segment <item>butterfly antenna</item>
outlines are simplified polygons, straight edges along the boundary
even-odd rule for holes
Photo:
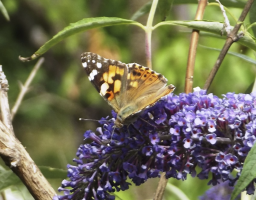
[[[115,124],[113,127],[113,130],[111,134],[110,143],[112,142],[112,137],[116,128]]]
[[[140,119],[151,126],[155,128],[158,128],[156,126],[150,123],[144,119],[142,118],[138,118]]]
[[[102,122],[106,121],[104,122],[109,122],[109,120],[101,120],[91,119],[79,118],[79,121],[91,121]]]
[[[166,128],[167,126],[166,125],[162,126],[160,126],[156,127],[156,126],[150,123],[144,119],[142,118],[138,118],[140,119],[151,126],[157,129],[158,128]]]

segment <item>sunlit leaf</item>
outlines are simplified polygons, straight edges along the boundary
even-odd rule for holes
[[[251,89],[247,92],[246,90],[247,93],[253,92],[256,92],[256,76],[255,79],[253,83],[249,86],[250,88]]]
[[[20,57],[21,62],[22,61],[30,61],[40,56],[50,49],[53,46],[68,37],[74,34],[91,29],[109,26],[120,25],[127,25],[131,24],[139,26],[143,28],[143,25],[137,22],[120,18],[112,17],[99,17],[97,18],[86,18],[79,21],[71,24],[58,33],[51,39],[48,41],[42,46],[31,56],[26,58],[27,57]]]
[[[3,15],[8,22],[10,19],[8,13],[3,4],[1,0],[0,1],[0,11]]]
[[[246,186],[256,177],[256,146],[254,143],[254,145],[249,152],[245,160],[245,161],[241,175],[236,184],[233,192],[231,196],[231,200],[234,200],[237,195],[241,193]]]
[[[170,183],[169,182],[166,186],[165,190],[172,194],[180,199],[185,200],[189,200],[189,199],[185,193],[180,189],[174,185]]]

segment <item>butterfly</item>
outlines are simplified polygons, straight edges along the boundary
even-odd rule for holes
[[[124,125],[128,125],[135,121],[143,110],[152,106],[164,96],[174,91],[175,87],[171,84],[167,86],[167,79],[162,75],[148,68],[135,63],[127,64],[114,60],[104,58],[94,53],[89,52],[81,53],[81,61],[90,81],[95,87],[99,93],[108,103],[114,110],[118,114],[114,123],[115,127],[120,128]]]

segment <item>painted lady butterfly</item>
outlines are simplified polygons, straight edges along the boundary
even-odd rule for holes
[[[175,87],[172,85],[167,85],[167,79],[162,75],[148,68],[135,63],[129,64],[122,63],[122,62],[104,58],[94,53],[86,52],[81,55],[82,64],[88,75],[88,77],[99,93],[110,105],[117,113],[117,117],[115,121],[115,126],[120,129],[123,125],[127,125],[135,121],[143,110],[154,105],[162,97],[174,91]]]

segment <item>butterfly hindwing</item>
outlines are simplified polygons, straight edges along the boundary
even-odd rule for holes
[[[121,108],[120,113],[123,119],[124,120],[130,116],[135,114],[146,108],[151,106],[155,104],[162,97],[170,93],[174,90],[174,86],[172,85],[167,86],[167,79],[162,75],[146,67],[136,64],[128,64],[127,86],[126,90],[127,94],[127,103]]]

